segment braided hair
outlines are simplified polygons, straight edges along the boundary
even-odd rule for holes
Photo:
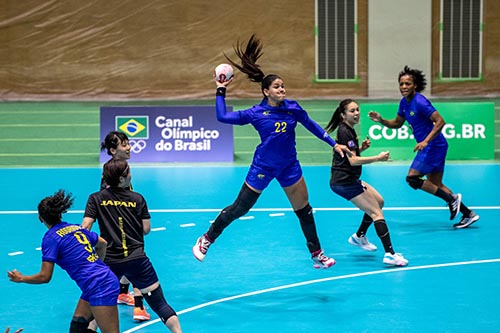
[[[51,226],[61,222],[62,214],[66,212],[72,205],[74,200],[75,199],[71,197],[71,193],[66,194],[64,190],[61,189],[51,196],[42,199],[38,206],[38,211],[39,215],[44,222]]]

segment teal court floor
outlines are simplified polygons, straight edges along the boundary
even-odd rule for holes
[[[234,222],[212,246],[204,262],[200,263],[192,257],[191,248],[198,236],[205,232],[219,211],[234,200],[246,174],[247,167],[217,166],[132,166],[134,189],[146,197],[152,216],[152,232],[146,238],[146,251],[157,271],[167,299],[178,313],[184,332],[210,333],[387,332],[500,332],[500,251],[496,241],[500,230],[500,197],[497,192],[500,181],[500,164],[448,163],[443,182],[455,191],[463,194],[463,202],[475,210],[482,218],[468,229],[453,230],[447,207],[440,199],[410,188],[404,183],[408,165],[386,163],[364,167],[362,178],[375,187],[385,198],[385,214],[395,249],[409,259],[409,267],[389,268],[382,264],[382,246],[372,227],[367,236],[380,250],[369,253],[354,247],[346,241],[357,228],[363,213],[328,189],[329,166],[305,166],[304,172],[322,246],[338,262],[331,269],[317,270],[313,268],[298,222],[281,189],[275,181],[263,193],[256,205],[246,216]],[[1,266],[5,276],[0,281],[3,310],[0,319],[0,329],[24,327],[25,333],[68,332],[70,320],[80,293],[74,282],[58,267],[52,281],[44,286],[10,283],[5,272],[15,268],[25,274],[37,273],[41,265],[41,240],[46,228],[37,221],[36,209],[39,201],[61,188],[73,193],[76,199],[72,208],[63,218],[70,223],[81,223],[87,196],[99,188],[101,169],[97,168],[60,168],[0,169],[2,196],[0,203],[0,222],[3,232],[0,244]],[[153,312],[151,321],[138,324],[132,320],[132,307],[119,306],[121,331],[151,333],[168,331]]]

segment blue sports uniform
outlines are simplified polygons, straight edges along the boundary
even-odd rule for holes
[[[398,111],[398,115],[406,120],[412,128],[413,134],[417,142],[422,142],[432,130],[434,126],[433,122],[430,118],[432,114],[436,110],[429,100],[424,96],[417,92],[413,98],[408,102],[405,97],[401,99]],[[445,162],[448,144],[443,134],[439,133],[434,139],[429,142],[426,148],[418,152],[413,161],[411,168],[418,171],[423,175],[431,173],[444,171]]]
[[[224,96],[216,95],[216,110],[217,118],[220,122],[237,125],[251,124],[258,131],[261,141],[257,147],[246,180],[249,185],[258,190],[264,190],[275,177],[282,187],[287,187],[296,183],[302,176],[301,166],[297,158],[295,135],[295,129],[298,122],[300,123],[313,134],[333,147],[336,143],[319,125],[310,118],[307,113],[295,100],[285,100],[277,107],[269,106],[265,97],[260,104],[246,110],[231,112],[227,112]]]
[[[115,306],[119,291],[119,283],[117,278],[105,264],[98,257],[93,247],[98,243],[98,235],[94,232],[89,231],[80,225],[69,224],[65,222],[60,222],[49,229],[45,234],[42,241],[42,261],[55,263],[65,270],[69,275],[77,284],[82,291],[81,299],[89,302],[91,306]]]

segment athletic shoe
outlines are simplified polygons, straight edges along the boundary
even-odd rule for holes
[[[448,203],[450,211],[450,220],[453,220],[456,216],[458,213],[460,209],[462,195],[459,193],[457,194],[452,194],[453,199],[452,201]]]
[[[130,293],[125,293],[119,294],[117,301],[117,304],[125,304],[130,306],[134,306],[134,296],[129,292]]]
[[[147,312],[145,308],[135,307],[134,310],[133,319],[137,321],[146,321],[150,320],[150,314],[148,313]]]
[[[193,247],[192,250],[194,257],[200,261],[203,261],[209,248],[212,243],[212,242],[209,241],[205,235],[202,235],[202,236],[198,238],[196,243]]]
[[[348,240],[349,243],[362,249],[368,251],[375,251],[378,249],[377,248],[374,244],[370,243],[366,236],[358,237],[355,232]]]
[[[480,219],[480,216],[475,213],[476,212],[471,211],[471,213],[469,216],[469,217],[462,216],[461,220],[457,223],[453,225],[453,227],[459,229],[463,228],[467,228],[467,227]]]
[[[326,269],[334,265],[337,262],[332,258],[328,258],[330,257],[325,256],[322,249],[321,249],[313,253],[312,254],[312,259],[314,268],[318,268],[316,269],[322,268]]]
[[[385,253],[383,260],[383,263],[387,265],[398,266],[405,266],[408,264],[408,260],[404,258],[402,254],[398,253],[393,254],[389,253]]]

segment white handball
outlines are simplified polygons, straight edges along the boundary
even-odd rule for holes
[[[224,64],[219,64],[215,69],[215,74],[216,80],[220,82],[224,82],[228,81],[233,77],[234,73],[234,71],[231,65],[223,63]]]

